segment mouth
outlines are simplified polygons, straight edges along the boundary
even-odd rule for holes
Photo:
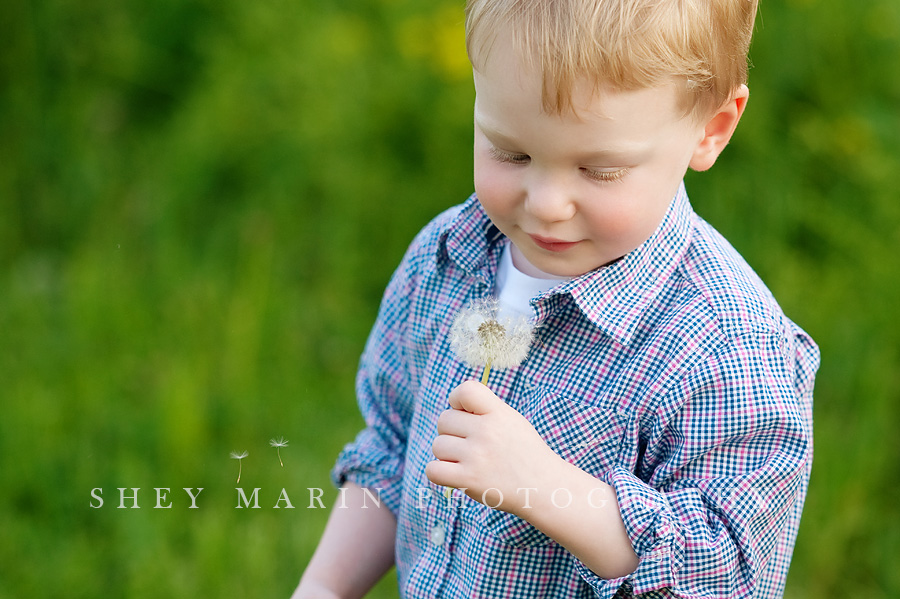
[[[544,250],[557,253],[564,252],[574,247],[579,243],[578,241],[572,242],[551,238],[547,238],[535,235],[529,235],[533,242],[540,248]]]

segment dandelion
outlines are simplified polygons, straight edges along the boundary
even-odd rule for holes
[[[276,448],[279,461],[283,468],[283,463],[280,454],[280,448],[288,446],[288,441],[281,437],[277,437],[279,438],[274,438],[269,441],[270,446]]]
[[[492,298],[473,302],[470,307],[463,310],[456,317],[450,331],[450,339],[451,347],[459,359],[475,368],[484,368],[481,383],[486,384],[492,367],[498,369],[512,368],[522,363],[528,354],[533,338],[533,323],[523,316],[513,317],[501,315],[498,302]]]
[[[236,483],[240,483],[242,464],[242,459],[246,458],[250,454],[246,451],[238,453],[239,452],[231,452],[230,457],[239,461],[239,472]]]

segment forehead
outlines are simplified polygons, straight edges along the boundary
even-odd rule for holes
[[[474,70],[474,81],[476,92],[476,118],[485,124],[509,121],[514,116],[530,115],[551,118],[559,123],[609,126],[618,124],[641,128],[645,126],[658,127],[667,123],[682,121],[683,113],[679,106],[679,94],[675,81],[662,85],[631,90],[620,89],[584,78],[575,79],[571,85],[571,106],[556,112],[548,111],[543,99],[545,82],[543,75],[529,60],[523,59],[508,39],[497,37]]]

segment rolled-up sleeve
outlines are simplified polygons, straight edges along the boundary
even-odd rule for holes
[[[400,507],[403,472],[409,422],[412,412],[412,400],[409,390],[407,360],[405,344],[409,299],[415,275],[412,247],[394,274],[385,292],[376,322],[369,336],[361,359],[356,381],[357,401],[367,426],[342,450],[332,471],[332,480],[338,486],[350,481],[362,487],[379,490],[379,495],[384,504],[396,514]]]
[[[809,365],[795,363],[796,348],[779,336],[757,333],[735,338],[704,359],[670,391],[656,418],[643,458],[636,471],[620,468],[608,472],[605,479],[615,490],[624,524],[641,564],[630,577],[610,582],[592,576],[584,567],[581,571],[595,589],[609,596],[611,587],[619,586],[636,595],[651,593],[651,597],[720,597],[779,596],[777,590],[756,588],[762,572],[776,561],[772,557],[790,547],[776,547],[780,544],[793,544],[812,459],[810,411],[806,403],[811,397]]]

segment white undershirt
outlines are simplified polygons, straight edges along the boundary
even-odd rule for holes
[[[495,295],[500,306],[500,311],[510,316],[524,316],[530,319],[534,316],[529,300],[556,286],[562,281],[569,280],[569,277],[561,277],[541,272],[541,277],[530,276],[521,272],[513,263],[512,250],[514,244],[510,243],[504,248],[500,261],[496,281]]]

